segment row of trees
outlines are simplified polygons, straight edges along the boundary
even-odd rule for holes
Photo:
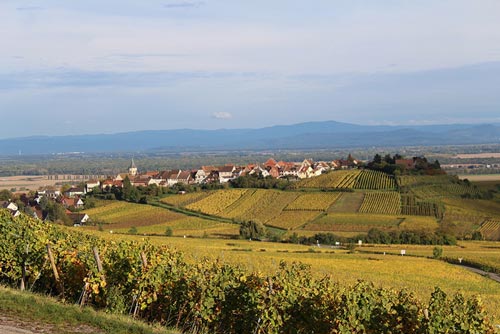
[[[387,154],[383,157],[379,154],[375,154],[374,159],[364,166],[369,169],[380,171],[390,174],[394,175],[407,174],[425,174],[429,175],[446,174],[441,168],[439,161],[430,162],[424,157],[413,157],[413,166],[409,169],[404,165],[395,163],[399,160],[404,159],[404,157],[398,154],[393,155]]]
[[[362,234],[352,237],[344,237],[329,233],[318,233],[311,237],[299,236],[295,233],[287,240],[287,242],[305,244],[314,244],[318,243],[326,245],[334,245],[338,242],[342,244],[355,244],[360,240],[365,243],[384,244],[409,244],[432,245],[456,245],[456,238],[452,235],[440,232],[420,231],[401,231],[397,230],[393,231],[383,231],[375,228],[369,230],[368,234]]]

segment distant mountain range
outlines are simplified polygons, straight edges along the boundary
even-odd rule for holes
[[[109,134],[62,136],[39,136],[5,139],[0,139],[0,155],[35,154],[45,154],[75,152],[97,153],[102,152],[136,152],[159,151],[168,152],[218,150],[238,150],[319,149],[361,147],[388,147],[473,144],[500,143],[500,124],[468,124],[413,126],[367,126],[330,121],[301,123],[293,125],[275,126],[257,129],[240,129],[196,130],[190,129],[143,131]]]

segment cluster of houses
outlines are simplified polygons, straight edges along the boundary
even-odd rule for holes
[[[45,197],[47,201],[53,201],[63,206],[66,214],[75,225],[80,225],[85,224],[89,219],[89,215],[77,211],[85,206],[82,197],[85,193],[85,189],[82,187],[72,187],[63,192],[51,189],[49,190],[40,190],[31,195],[27,194],[21,194],[18,200],[14,201],[10,200],[0,202],[0,207],[8,210],[14,218],[21,214],[21,210],[20,205],[25,213],[30,213],[35,219],[46,220],[50,219],[47,211],[43,210],[42,202]]]
[[[114,177],[110,177],[102,181],[96,180],[89,180],[86,184],[85,192],[91,192],[95,187],[99,187],[103,191],[108,190],[113,187],[123,187],[123,182],[127,177],[133,186],[148,186],[153,185],[164,187],[170,187],[176,184],[184,184],[189,185],[193,184],[226,183],[238,177],[249,175],[260,175],[264,177],[302,179],[308,178],[320,175],[330,170],[357,168],[360,162],[349,155],[347,159],[343,160],[336,160],[328,162],[322,161],[316,162],[311,159],[306,159],[301,162],[293,162],[277,161],[271,158],[264,163],[249,164],[245,166],[237,166],[233,164],[228,164],[221,166],[203,166],[198,169],[190,170],[182,170],[178,169],[159,171],[148,171],[140,174],[133,158],[127,173],[120,173]]]

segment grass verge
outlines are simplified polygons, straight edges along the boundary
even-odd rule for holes
[[[34,294],[11,289],[4,286],[0,286],[0,307],[1,321],[2,325],[38,332],[41,330],[55,334],[92,333],[135,334],[178,334],[179,332],[166,329],[159,326],[155,327],[146,324],[135,320],[127,316],[112,315],[96,311],[89,307],[81,308],[75,305],[64,305],[49,297]]]

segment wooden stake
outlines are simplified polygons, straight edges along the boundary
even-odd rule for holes
[[[26,274],[26,267],[24,263],[22,265],[22,276],[20,286],[20,290],[23,291],[25,290]]]
[[[97,264],[98,272],[101,273],[102,273],[103,269],[101,260],[100,259],[97,247],[94,247],[93,250],[94,257]]]
[[[147,258],[144,252],[140,252],[142,253],[140,254],[143,267],[144,268],[146,268],[148,263],[147,262]]]
[[[46,245],[49,261],[50,261],[56,283],[56,284],[59,288],[62,295],[62,298],[65,299],[64,286],[60,279],[60,278],[56,265],[51,249],[50,244],[48,244]]]
[[[60,279],[56,265],[54,259],[50,246],[50,244],[47,244],[46,246],[49,259],[54,275],[56,282],[59,283]]]

